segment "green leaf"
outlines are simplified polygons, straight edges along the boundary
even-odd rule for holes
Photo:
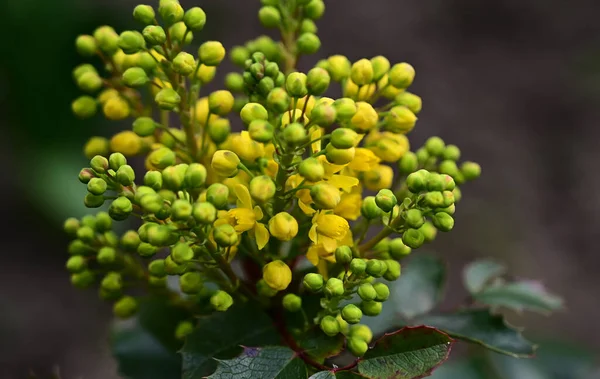
[[[393,303],[395,307],[395,311],[409,319],[428,312],[432,310],[438,303],[442,297],[445,278],[445,267],[442,261],[436,257],[424,255],[418,255],[409,261],[403,271],[401,276],[392,289]]]
[[[183,357],[183,379],[200,379],[212,373],[217,368],[217,363],[213,358],[227,359],[238,355],[240,351],[240,345],[253,346],[275,345],[279,343],[278,333],[273,326],[270,317],[259,309],[247,303],[240,305],[235,305],[225,312],[218,312],[199,319],[197,328],[187,337],[181,353]]]
[[[170,379],[181,376],[181,357],[176,353],[181,344],[174,336],[174,331],[177,324],[189,316],[185,311],[168,305],[165,299],[154,298],[142,301],[138,315],[135,319],[115,324],[111,336],[111,347],[118,364],[120,373],[128,378],[138,379]]]
[[[464,284],[471,294],[475,294],[481,291],[492,280],[506,273],[506,267],[492,260],[485,259],[473,262],[466,267],[463,272],[463,278]]]
[[[356,372],[352,371],[339,371],[334,373],[330,371],[321,371],[311,376],[309,379],[366,379],[368,378]]]
[[[550,313],[563,307],[563,300],[559,297],[546,291],[545,287],[541,283],[534,281],[521,281],[519,282],[509,283],[486,288],[481,292],[475,295],[474,299],[480,303],[492,306],[500,306],[517,311],[529,310],[545,314]]]
[[[448,358],[453,342],[452,338],[437,329],[425,326],[405,327],[393,333],[386,334],[376,342],[375,346],[366,353],[363,360],[358,363],[358,372],[370,378],[381,378],[414,379],[429,376],[431,372]]]
[[[308,378],[307,368],[302,359],[298,357],[294,351],[286,347],[276,346],[262,348],[246,347],[245,346],[241,355],[231,360],[218,360],[218,366],[216,370],[208,379],[253,379],[257,378],[266,379],[293,379]]]
[[[489,349],[499,353],[515,357],[530,357],[534,354],[536,346],[529,342],[521,335],[520,331],[508,325],[503,316],[491,314],[488,310],[484,309],[461,311],[457,313],[451,314],[430,315],[421,317],[416,321],[420,324],[428,325],[439,329],[446,332],[452,337],[481,345]]]
[[[303,348],[310,356],[316,359],[324,359],[338,355],[343,350],[344,342],[344,336],[341,334],[331,337],[327,336],[319,330],[313,329],[300,338],[298,341],[299,346]]]
[[[318,372],[313,375],[308,378],[310,379],[336,379],[336,375],[330,371],[320,371],[322,372]]]

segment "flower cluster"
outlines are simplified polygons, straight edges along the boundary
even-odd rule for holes
[[[265,36],[229,49],[229,57],[241,70],[225,75],[225,90],[203,92],[227,54],[221,42],[205,41],[192,53],[185,51],[206,24],[206,13],[199,7],[184,10],[177,0],[160,0],[157,10],[147,5],[136,6],[133,15],[142,29],[118,32],[106,25],[76,39],[76,47],[81,56],[100,58],[102,70],[87,62],[75,68],[72,76],[84,95],[72,102],[72,111],[81,118],[93,117],[100,110],[108,120],[131,120],[131,127],[109,138],[92,137],[84,147],[91,164],[79,173],[79,180],[88,187],[84,202],[88,208],[107,207],[106,211],[65,222],[65,229],[72,237],[67,265],[74,286],[89,287],[99,282],[101,298],[114,302],[114,314],[127,318],[137,311],[140,287],[148,293],[163,294],[193,315],[227,311],[235,302],[254,301],[278,314],[302,312],[307,319],[306,328],[317,326],[328,336],[345,335],[348,351],[359,357],[366,352],[373,336],[361,318],[377,316],[391,293],[387,283],[401,276],[400,260],[436,236],[453,228],[455,208],[461,196],[460,185],[481,175],[479,165],[470,161],[459,164],[460,149],[434,136],[413,152],[407,136],[416,125],[422,99],[409,91],[416,73],[409,63],[390,63],[383,55],[353,62],[341,55],[329,56],[304,73],[294,69],[299,56],[315,53],[321,47],[314,21],[324,14],[324,0],[264,1],[258,15],[263,26],[281,29],[282,43]],[[172,328],[181,339],[193,328],[190,320]],[[318,298],[319,310],[310,316],[302,303]],[[130,229],[117,235],[115,223]]]

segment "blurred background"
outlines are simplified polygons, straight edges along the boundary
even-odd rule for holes
[[[592,352],[600,350],[599,258],[597,244],[600,228],[600,196],[596,196],[600,176],[595,174],[600,158],[600,29],[598,0],[427,0],[371,0],[326,1],[327,11],[318,25],[323,47],[318,54],[303,59],[299,68],[307,68],[319,59],[341,52],[352,60],[383,54],[393,62],[406,61],[414,65],[418,73],[412,91],[423,97],[424,105],[417,127],[410,135],[412,146],[418,147],[432,134],[461,147],[465,159],[477,161],[483,166],[482,178],[466,187],[453,234],[440,236],[431,249],[444,256],[454,274],[447,291],[450,303],[464,297],[459,274],[465,263],[478,257],[490,256],[507,263],[516,276],[540,279],[553,291],[566,298],[568,309],[551,317],[512,315],[513,324],[524,325],[532,339],[550,338],[581,346]],[[100,120],[80,121],[70,114],[70,103],[79,93],[71,77],[71,69],[81,62],[74,49],[74,37],[107,23],[119,30],[136,27],[130,14],[137,2],[130,0],[26,0],[0,2],[2,46],[0,54],[0,159],[3,163],[0,212],[6,219],[1,229],[3,245],[0,272],[0,378],[23,378],[31,368],[42,377],[48,377],[53,366],[59,365],[64,378],[116,379],[116,368],[106,344],[110,307],[92,294],[71,288],[65,268],[67,239],[61,230],[64,218],[85,214],[82,202],[86,187],[79,184],[76,174],[86,163],[81,146],[91,135],[108,135],[125,126]],[[256,18],[259,0],[181,0],[183,7],[202,6],[208,15],[208,25],[198,40],[219,39],[227,48],[264,33]],[[220,71],[219,83],[231,65],[227,64]]]

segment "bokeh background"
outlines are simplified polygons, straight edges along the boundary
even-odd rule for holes
[[[596,0],[425,0],[328,0],[325,16],[318,24],[323,47],[317,55],[305,58],[299,67],[306,68],[321,58],[340,52],[353,60],[383,54],[393,61],[407,61],[415,66],[418,74],[412,91],[422,96],[425,104],[416,129],[410,136],[412,145],[418,148],[430,134],[460,146],[464,157],[482,164],[484,176],[466,189],[453,234],[441,236],[431,248],[446,257],[455,275],[447,291],[450,301],[464,296],[458,275],[466,261],[489,255],[507,263],[514,275],[542,280],[553,291],[567,298],[567,310],[548,318],[541,316],[513,316],[513,323],[528,326],[528,336],[557,339],[595,351],[600,350],[599,258],[597,245],[600,232],[600,175],[596,174],[600,159],[600,2]],[[81,202],[86,189],[77,182],[77,173],[86,163],[81,150],[86,139],[93,134],[108,135],[123,126],[101,120],[79,121],[70,114],[70,102],[79,94],[71,78],[71,69],[81,61],[74,52],[74,38],[103,24],[113,24],[117,30],[134,27],[131,15],[135,0],[23,0],[0,2],[0,128],[1,195],[0,326],[0,378],[22,378],[32,369],[46,378],[54,365],[59,365],[64,378],[109,379],[118,377],[106,343],[110,308],[92,294],[71,288],[64,268],[67,240],[61,229],[63,218],[87,212]],[[200,39],[219,39],[227,48],[266,32],[256,18],[259,0],[180,0],[185,7],[201,5],[208,14],[208,24]],[[225,65],[220,77],[232,66]]]

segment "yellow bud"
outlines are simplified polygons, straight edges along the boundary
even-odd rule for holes
[[[361,59],[353,64],[351,68],[351,78],[353,82],[360,86],[372,83],[374,73],[372,64],[370,60],[365,59]]]
[[[281,291],[286,289],[290,283],[292,279],[292,272],[290,268],[283,261],[279,260],[275,260],[267,264],[263,267],[263,278],[268,285],[272,288],[276,290]]]
[[[298,99],[298,100],[296,104],[296,109],[300,110],[301,111],[305,109],[305,114],[310,114],[316,102],[315,98],[314,96],[310,96],[306,96]],[[308,99],[308,103],[306,104],[306,108],[303,107],[305,107],[305,103],[307,102],[307,97]],[[292,103],[290,107],[294,106],[293,105],[293,101]],[[301,113],[301,112],[297,112],[298,113],[302,114]]]
[[[376,133],[375,136],[370,138],[365,141],[367,148],[374,152],[381,160],[388,162],[396,162],[402,158],[410,148],[408,138],[402,134],[395,134],[390,132]]]
[[[234,99],[233,95],[229,91],[225,90],[220,90],[214,92],[209,95],[208,100],[209,108],[211,112],[218,115],[223,116],[229,113],[233,107]]]
[[[103,107],[103,112],[106,117],[111,120],[120,120],[124,119],[128,117],[130,113],[130,109],[129,105],[126,100],[125,100],[119,96],[109,98],[104,104]]]
[[[386,129],[396,133],[408,134],[414,127],[416,123],[417,118],[413,112],[408,108],[404,106],[394,106],[389,112],[385,119],[386,123]]]
[[[216,72],[216,67],[214,66],[207,66],[203,64],[201,64],[196,74],[197,79],[198,79],[203,83],[201,84],[206,84],[210,82],[214,79]]]
[[[321,209],[333,209],[340,203],[341,197],[340,192],[337,188],[330,184],[325,182],[321,182],[312,186],[310,193],[312,199],[317,207]]]
[[[269,230],[271,235],[278,239],[282,241],[289,241],[297,235],[298,231],[298,223],[296,219],[287,212],[280,212],[274,216],[270,219],[268,224]]]
[[[234,152],[226,150],[219,150],[214,153],[211,163],[211,166],[215,172],[219,175],[227,177],[231,177],[236,175],[238,171],[238,167],[240,160]]]
[[[349,98],[356,99],[357,96],[359,91],[359,86],[350,79],[347,79],[344,84],[343,92],[343,96]]]
[[[360,102],[356,102],[357,111],[354,115],[350,120],[350,126],[359,131],[360,132],[365,132],[370,130],[376,127],[379,118],[377,113],[371,104],[364,102],[358,101]]]
[[[400,63],[394,65],[390,70],[388,74],[390,83],[395,87],[404,89],[411,85],[414,79],[415,75],[415,70],[410,64],[406,63]]]
[[[110,145],[111,151],[115,152],[119,152],[128,157],[136,155],[140,153],[143,146],[142,140],[135,132],[128,130],[116,134],[111,138]]]
[[[91,137],[86,143],[84,147],[84,154],[88,159],[92,159],[95,155],[108,156],[109,151],[110,147],[109,142],[106,138],[102,137]]]
[[[246,130],[239,134],[231,134],[229,139],[225,143],[222,147],[232,151],[236,154],[243,160],[247,162],[253,162],[257,159],[264,156],[264,145],[251,139],[249,134]]]
[[[350,163],[354,159],[355,153],[355,149],[354,147],[347,149],[336,149],[331,143],[326,146],[326,155],[327,161],[333,164],[338,165],[344,165]]]
[[[386,74],[378,81],[377,86],[380,92],[381,96],[382,96],[388,99],[394,99],[396,96],[404,91],[403,89],[399,89],[395,87],[392,86],[388,81],[388,75]]]
[[[200,125],[205,126],[208,118],[209,124],[218,119],[218,116],[215,114],[210,114],[210,119],[209,116],[210,109],[209,106],[209,97],[204,97],[199,99],[196,103],[195,110],[195,119]]]
[[[100,103],[104,105],[108,100],[114,97],[118,97],[119,96],[119,92],[115,89],[111,88],[103,90],[98,96],[97,99]]]
[[[360,87],[360,88],[357,95],[356,96],[357,100],[362,101],[366,101],[370,99],[374,94],[376,90],[376,85],[374,84],[370,84]]]
[[[330,56],[327,60],[329,73],[334,81],[339,81],[346,78],[350,75],[351,68],[350,61],[345,56],[339,55]]]
[[[381,189],[389,188],[392,184],[393,178],[393,172],[392,168],[386,165],[379,165],[372,170],[363,173],[363,182],[366,188],[373,191],[377,191]]]
[[[261,202],[265,202],[273,198],[276,191],[276,187],[274,181],[268,176],[264,175],[255,177],[251,180],[249,186],[249,190],[250,194],[254,200]]]

